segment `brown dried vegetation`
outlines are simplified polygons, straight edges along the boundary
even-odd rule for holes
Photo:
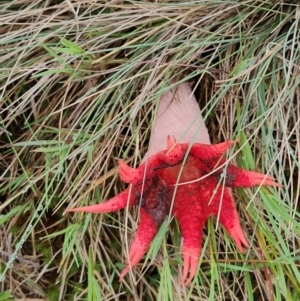
[[[76,1],[7,0],[0,3],[0,192],[0,290],[17,298],[43,298],[50,300],[300,300],[299,246],[300,237],[299,198],[300,102],[299,1],[203,1]],[[207,226],[202,260],[197,277],[190,287],[178,287],[180,259],[180,238],[176,227],[164,240],[162,235],[155,241],[144,266],[140,265],[120,285],[117,279],[137,224],[137,211],[98,216],[82,215],[64,215],[65,208],[102,201],[120,192],[124,187],[117,177],[116,159],[121,158],[133,165],[139,163],[147,149],[156,106],[161,94],[169,88],[168,83],[175,78],[179,81],[188,81],[192,84],[213,142],[239,138],[239,146],[231,153],[240,166],[270,174],[285,186],[281,189],[253,189],[237,193],[238,206],[251,246],[247,255],[240,254],[226,234],[214,230],[217,221],[210,221]]]

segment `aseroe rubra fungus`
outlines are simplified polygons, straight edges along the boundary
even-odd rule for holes
[[[164,218],[170,214],[176,218],[179,222],[183,239],[183,257],[184,265],[181,283],[188,284],[195,275],[201,250],[202,231],[208,217],[213,215],[218,216],[221,223],[235,242],[239,250],[243,252],[242,244],[249,247],[241,228],[238,215],[231,192],[231,188],[261,185],[271,185],[280,186],[271,177],[260,173],[244,170],[227,162],[223,156],[227,149],[235,142],[229,141],[213,145],[210,144],[209,137],[201,115],[199,107],[188,84],[184,83],[177,86],[175,90],[164,93],[160,101],[156,120],[153,128],[148,152],[140,166],[134,170],[122,161],[119,161],[119,174],[122,181],[132,185],[118,195],[103,203],[79,208],[69,209],[68,212],[76,212],[81,211],[95,213],[104,213],[116,211],[123,209],[127,206],[140,205],[140,221],[138,229],[130,249],[128,263],[121,274],[120,280],[138,263],[146,252]],[[174,203],[171,204],[175,192]]]

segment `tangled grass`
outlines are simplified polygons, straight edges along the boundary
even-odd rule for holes
[[[300,71],[299,34],[300,7],[297,1],[243,0],[239,1],[213,0],[102,1],[82,0],[2,0],[0,6],[0,69],[0,197],[0,300],[31,298],[56,300],[300,300],[300,237],[299,194]],[[120,285],[118,275],[128,255],[128,247],[138,221],[138,210],[104,215],[64,215],[66,207],[104,201],[125,188],[117,177],[116,160],[121,157],[132,165],[138,164],[146,151],[156,106],[161,94],[169,88],[168,83],[171,78],[192,83],[213,142],[239,138],[235,159],[240,166],[271,174],[284,186],[279,189],[260,188],[235,191],[237,206],[251,246],[246,254],[240,254],[226,233],[215,231],[216,222],[210,219],[205,232],[201,265],[192,284],[188,287],[178,286],[181,269],[180,239],[178,225],[174,224],[165,235],[158,235],[145,260]],[[166,223],[160,231],[165,233]]]

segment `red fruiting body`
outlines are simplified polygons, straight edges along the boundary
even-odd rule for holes
[[[213,215],[218,216],[221,223],[235,242],[239,250],[243,252],[242,244],[249,247],[241,228],[238,215],[231,192],[231,188],[242,187],[249,187],[259,185],[272,185],[279,186],[272,177],[255,172],[244,170],[231,164],[227,164],[222,156],[234,141],[228,141],[214,145],[196,143],[192,145],[184,144],[177,144],[168,136],[167,143],[167,149],[152,156],[135,170],[122,161],[119,161],[119,175],[124,182],[132,184],[131,188],[129,187],[121,193],[108,201],[100,204],[67,210],[71,212],[85,211],[84,212],[104,213],[116,211],[132,205],[139,205],[141,218],[138,229],[130,250],[128,264],[120,276],[120,280],[138,263],[146,252],[151,242],[164,218],[170,214],[176,217],[180,225],[183,241],[183,257],[184,265],[181,283],[188,284],[193,278],[196,272],[201,250],[202,231],[208,217]],[[176,184],[177,188],[173,206],[171,205]]]

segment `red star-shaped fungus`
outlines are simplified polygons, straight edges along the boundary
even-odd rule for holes
[[[177,143],[168,136],[166,149],[151,156],[135,170],[122,161],[119,161],[119,175],[123,181],[132,185],[110,200],[100,204],[67,210],[71,212],[81,211],[95,213],[106,213],[123,209],[127,206],[140,205],[140,223],[129,253],[128,264],[121,274],[120,280],[139,262],[147,250],[164,218],[171,213],[179,222],[183,239],[183,258],[184,264],[181,284],[188,284],[195,275],[201,250],[202,231],[208,217],[213,215],[218,216],[221,223],[235,242],[239,250],[243,252],[242,244],[249,247],[241,228],[238,215],[231,192],[231,188],[242,187],[249,187],[259,185],[272,185],[279,186],[271,177],[255,172],[244,170],[231,164],[226,164],[223,154],[235,141],[228,141],[213,145],[197,143],[190,145],[186,143]],[[182,184],[177,186],[174,202],[171,206],[176,184]]]

